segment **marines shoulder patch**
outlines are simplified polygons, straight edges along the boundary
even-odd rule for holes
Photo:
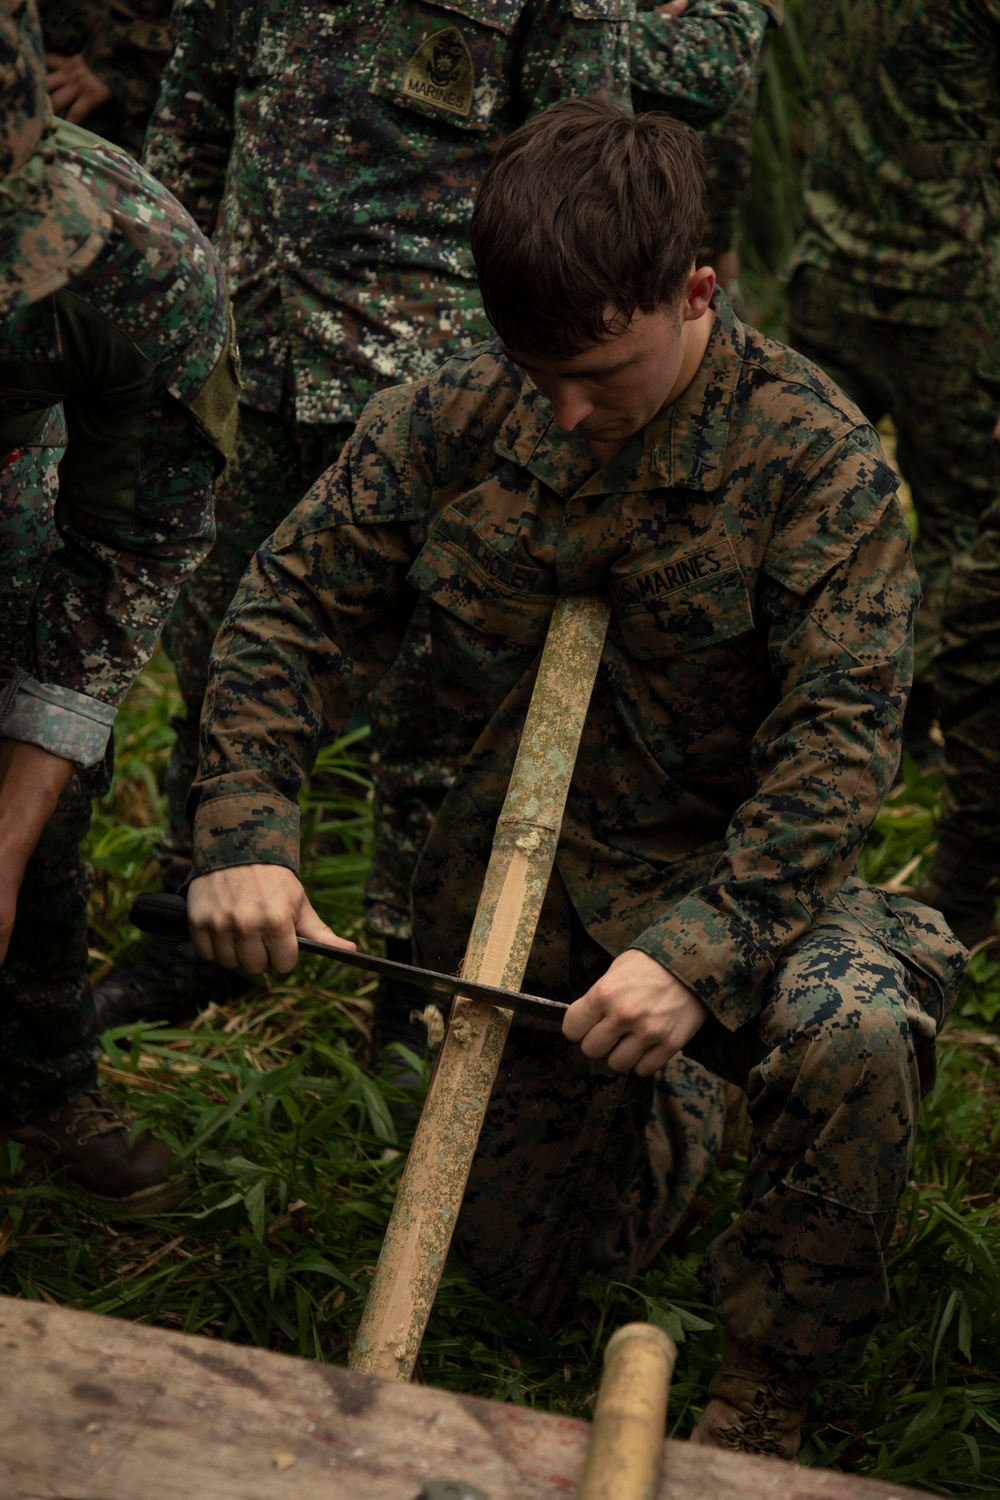
[[[411,57],[402,78],[402,94],[464,117],[469,117],[473,101],[474,67],[469,47],[458,29],[452,26],[426,36]]]

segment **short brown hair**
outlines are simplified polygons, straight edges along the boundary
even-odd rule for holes
[[[569,358],[626,326],[637,310],[649,313],[678,299],[703,240],[707,216],[704,156],[698,135],[672,117],[652,112],[635,116],[613,100],[601,96],[561,101],[520,127],[502,144],[480,188],[471,223],[472,246],[486,313],[503,342],[515,350]]]

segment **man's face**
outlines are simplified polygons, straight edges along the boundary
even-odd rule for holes
[[[691,274],[696,285],[694,297],[690,290],[675,304],[646,314],[638,310],[622,331],[567,359],[550,359],[510,349],[506,351],[553,406],[556,425],[562,430],[583,432],[594,447],[621,446],[683,392],[701,361],[710,328],[710,320],[703,321],[714,287],[714,275],[704,271]]]

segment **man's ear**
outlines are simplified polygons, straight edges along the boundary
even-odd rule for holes
[[[689,276],[683,301],[683,321],[693,321],[702,317],[708,309],[716,286],[716,273],[709,265],[694,268]]]

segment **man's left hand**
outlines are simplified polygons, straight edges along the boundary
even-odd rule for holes
[[[579,1043],[585,1055],[593,1059],[605,1057],[611,1070],[623,1073],[631,1069],[639,1076],[649,1076],[657,1071],[693,1037],[710,1014],[706,1006],[662,965],[639,950],[628,950],[613,961],[605,975],[568,1009],[561,1029],[568,1040]]]
[[[46,62],[48,70],[47,87],[53,112],[73,123],[81,124],[99,107],[111,101],[113,94],[108,85],[95,75],[85,61],[83,54],[68,56],[46,52]]]

